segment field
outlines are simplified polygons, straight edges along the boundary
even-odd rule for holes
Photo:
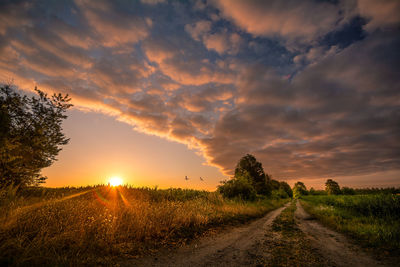
[[[368,248],[372,248],[377,250],[382,254],[398,254],[400,250],[400,196],[392,194],[371,194],[373,195],[335,196],[303,196],[301,201],[305,210],[323,223],[356,239],[362,245]]]
[[[264,199],[251,202],[224,199],[216,192],[199,191],[195,190],[144,188],[96,186],[92,187],[51,189],[47,188],[27,188],[17,194],[15,188],[3,189],[0,193],[0,265],[78,265],[111,264],[117,260],[141,255],[165,247],[177,247],[207,232],[215,231],[228,224],[237,224],[253,218],[257,218],[284,204],[288,200],[276,200]]]

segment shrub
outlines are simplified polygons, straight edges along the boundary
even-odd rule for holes
[[[271,194],[271,197],[274,199],[280,199],[289,198],[289,196],[286,191],[282,188],[278,189],[280,190],[273,190]]]
[[[293,196],[293,192],[288,183],[287,183],[283,181],[281,183],[280,181],[280,186],[279,188],[285,191],[288,196],[288,197],[292,198]]]
[[[244,173],[244,175],[239,176],[227,181],[222,181],[222,185],[218,186],[218,190],[224,197],[231,198],[239,198],[245,200],[254,200],[256,197],[256,191],[250,181],[249,175],[248,173]]]
[[[343,193],[341,194],[348,195],[355,195],[355,190],[352,188],[346,187],[342,187],[341,192]]]

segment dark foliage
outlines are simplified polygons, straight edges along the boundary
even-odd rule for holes
[[[328,179],[325,184],[325,191],[326,191],[328,195],[337,195],[341,194],[341,191],[338,183],[335,181],[331,179]]]
[[[342,187],[341,192],[343,195],[355,195],[355,190],[352,188],[346,187]]]
[[[224,197],[231,198],[239,198],[245,200],[254,200],[256,197],[256,191],[253,186],[251,182],[251,177],[249,173],[247,172],[243,172],[243,174],[237,176],[232,179],[227,181],[223,181],[221,185],[219,187],[218,185],[218,190]]]
[[[56,157],[61,149],[60,146],[67,144],[69,140],[63,135],[61,125],[63,120],[67,117],[64,112],[73,105],[68,103],[71,99],[66,95],[56,94],[51,97],[36,88],[35,89],[37,96],[29,97],[21,94],[12,87],[8,85],[0,86],[0,187],[6,186],[10,184],[24,186],[29,185],[33,185],[44,182],[46,178],[40,174],[41,169],[50,166],[56,159]]]
[[[280,183],[280,189],[281,189],[286,192],[286,193],[289,197],[293,197],[293,192],[288,183],[287,183],[283,181],[281,182]]]
[[[250,174],[251,179],[250,181],[252,185],[258,194],[269,195],[271,191],[270,184],[271,180],[269,176],[265,174],[261,163],[257,161],[253,155],[248,154],[241,158],[236,167],[235,172],[235,177],[241,177],[247,175],[246,173]]]
[[[358,194],[382,194],[380,193],[387,194],[400,194],[400,187],[398,188],[390,187],[392,188],[370,188],[354,189],[355,193]]]
[[[309,191],[308,190],[309,195],[325,195],[327,194],[325,190],[315,190],[312,186]]]

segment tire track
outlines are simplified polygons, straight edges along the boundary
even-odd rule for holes
[[[248,225],[237,227],[216,236],[194,241],[189,245],[172,252],[166,251],[159,253],[155,256],[132,260],[119,265],[122,266],[212,266],[255,266],[259,265],[259,249],[265,237],[265,233],[269,230],[273,221],[282,211],[289,204],[270,212],[262,218],[253,222]]]

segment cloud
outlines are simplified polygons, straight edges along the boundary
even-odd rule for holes
[[[200,2],[195,6],[179,3],[169,4],[152,1],[144,3],[110,2],[94,2],[81,0],[74,4],[49,1],[49,5],[19,4],[4,4],[0,10],[0,79],[7,82],[12,78],[20,88],[31,90],[36,85],[49,92],[60,91],[71,95],[75,105],[82,109],[100,111],[132,125],[136,130],[183,143],[200,151],[210,164],[217,166],[227,174],[231,174],[237,160],[247,153],[254,153],[263,164],[267,172],[281,179],[345,176],[396,170],[400,169],[399,118],[399,53],[398,20],[394,13],[398,7],[397,2],[383,1],[378,4],[367,1],[270,1],[267,6],[264,1],[214,1],[212,6]],[[352,33],[352,21],[359,16],[357,27],[364,36],[345,36]],[[333,33],[343,33],[346,45],[342,45]],[[302,50],[293,49],[293,43],[301,43]],[[336,42],[323,42],[328,34]],[[45,18],[37,14],[48,14]]]
[[[189,24],[185,25],[185,29],[192,37],[194,39],[198,41],[200,40],[203,35],[209,33],[211,30],[211,22],[206,20],[202,20],[192,24]]]
[[[222,68],[217,65],[212,64],[208,59],[204,50],[199,49],[198,45],[189,40],[179,36],[169,36],[165,38],[161,38],[147,39],[143,44],[143,49],[150,62],[156,63],[162,73],[167,76],[173,79],[175,82],[186,85],[201,85],[213,82],[216,83],[231,83],[233,78],[231,70]],[[181,49],[180,47],[185,47],[185,49]]]
[[[135,43],[145,38],[148,34],[148,30],[151,25],[147,19],[145,18],[135,16],[116,11],[110,3],[105,1],[99,2],[95,2],[87,0],[76,0],[76,4],[80,9],[90,26],[94,28],[95,32],[99,35],[104,46],[110,47],[124,45],[124,44]]]
[[[400,2],[396,0],[385,0],[381,1],[365,0],[358,0],[358,11],[361,16],[365,17],[370,20],[365,27],[368,31],[372,31],[378,28],[382,28],[394,26],[399,25],[400,21],[400,15],[399,17],[400,9]]]
[[[242,39],[239,34],[235,33],[229,34],[225,32],[221,32],[223,33],[218,33],[206,35],[203,38],[203,42],[205,46],[206,46],[208,50],[213,50],[217,52],[221,55],[225,53],[234,54],[238,53],[240,46],[242,42]]]
[[[398,39],[379,34],[370,37],[363,42],[355,44],[334,57],[328,57],[315,64],[310,65],[290,81],[282,78],[270,69],[259,66],[251,67],[244,67],[238,83],[239,101],[237,106],[218,120],[213,137],[202,140],[205,153],[209,155],[213,164],[224,167],[226,173],[232,173],[237,158],[248,152],[254,153],[263,163],[266,171],[279,178],[297,178],[306,177],[313,178],[364,174],[400,168],[399,154],[400,140],[398,135],[400,122],[398,103],[393,102],[389,103],[387,99],[399,99],[399,85],[396,70],[398,66],[399,53],[393,54],[393,49],[399,45]]]
[[[141,3],[151,5],[155,5],[160,3],[164,3],[167,1],[165,0],[141,0]]]
[[[243,41],[240,35],[234,32],[230,33],[225,29],[214,33],[211,31],[212,27],[212,21],[202,20],[195,23],[185,25],[185,30],[191,35],[194,40],[198,41],[202,41],[205,47],[209,50],[215,51],[221,55],[225,53],[233,54],[237,54]]]
[[[261,36],[272,37],[276,36],[291,40],[310,41],[332,30],[339,18],[340,18],[339,9],[336,5],[323,1],[318,2],[314,1],[267,1],[269,2],[255,0],[247,1],[238,1],[216,0],[211,2],[221,11],[222,16],[232,21],[238,26],[248,32],[256,36]]]

